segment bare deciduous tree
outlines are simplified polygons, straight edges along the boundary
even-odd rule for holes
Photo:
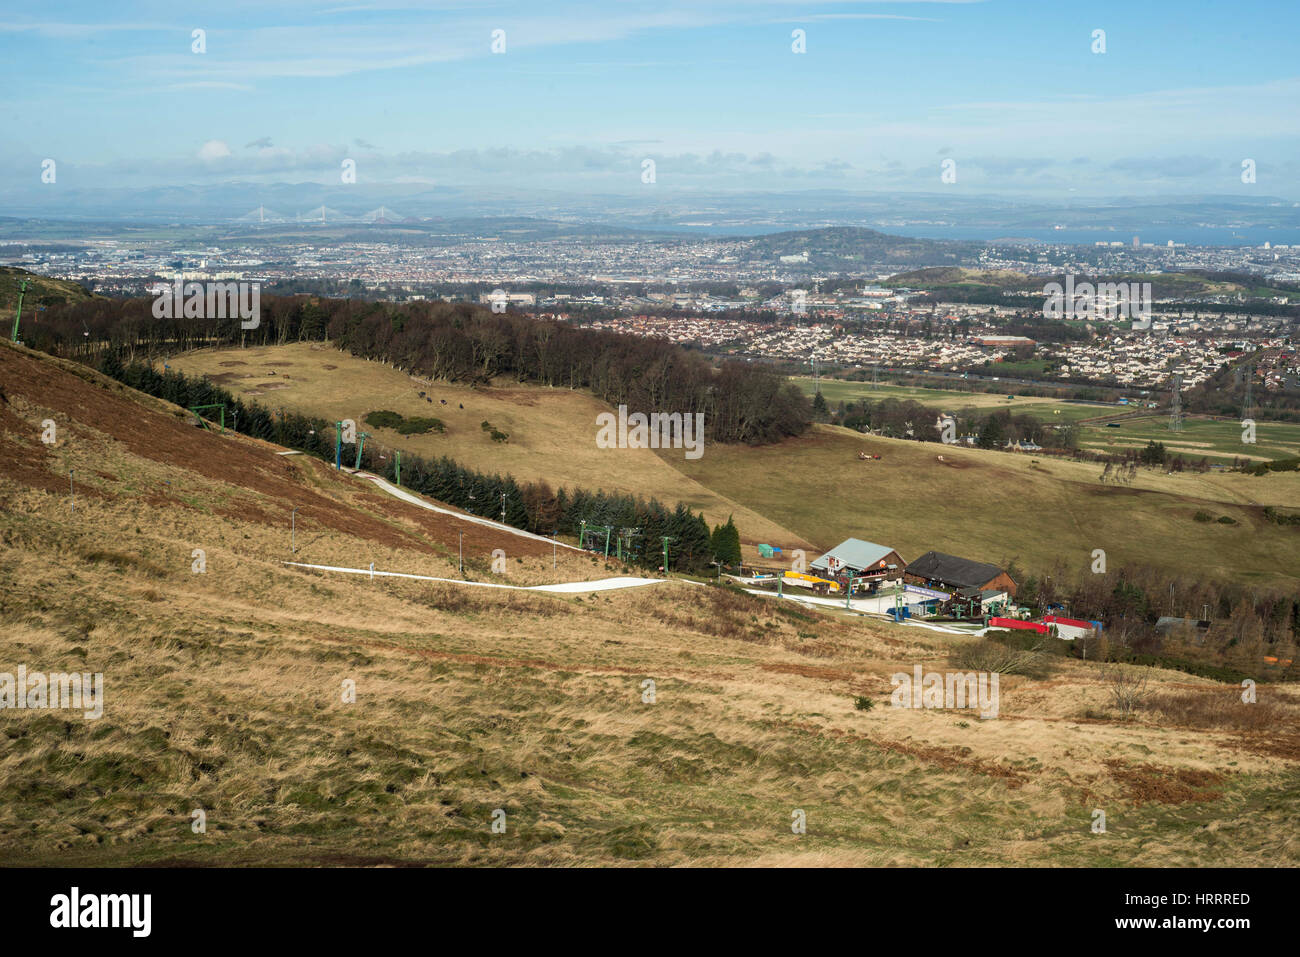
[[[1107,684],[1113,706],[1124,717],[1130,717],[1149,693],[1148,685],[1149,669],[1132,667],[1113,663],[1108,663],[1103,666],[1101,674],[1103,681]]]

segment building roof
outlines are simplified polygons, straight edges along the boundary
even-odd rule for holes
[[[894,552],[893,548],[850,537],[809,564],[813,566],[826,566],[829,558],[834,557],[844,566],[863,570],[876,566],[889,555]]]
[[[906,573],[932,580],[960,586],[977,587],[982,586],[1004,572],[996,565],[969,560],[931,550],[907,566]]]
[[[1210,625],[1209,621],[1187,618],[1168,616],[1160,616],[1155,626],[1157,630],[1163,632],[1182,625],[1189,625],[1199,629],[1207,629]]]

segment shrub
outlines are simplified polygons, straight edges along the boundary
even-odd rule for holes
[[[1271,471],[1279,472],[1288,471],[1300,471],[1300,457],[1259,463],[1253,466],[1248,466],[1243,470],[1249,474],[1263,475]]]
[[[403,422],[397,427],[397,431],[403,435],[422,434],[430,432],[445,433],[445,425],[440,419],[433,417],[413,417]]]
[[[1263,510],[1263,514],[1266,519],[1271,522],[1280,525],[1300,525],[1300,513],[1287,514],[1278,511],[1272,506],[1266,506]]]
[[[1045,677],[1050,669],[1050,663],[1044,649],[1045,641],[1041,640],[1030,647],[1011,647],[998,641],[985,638],[957,649],[951,657],[953,665],[964,670],[984,671],[1002,674],[1015,674],[1038,678]]]
[[[1236,520],[1230,517],[1231,516],[1220,516],[1216,521],[1221,524],[1231,525],[1235,525],[1237,524]]]
[[[1208,523],[1213,521],[1213,516],[1207,512],[1200,510],[1195,513],[1193,517],[1196,522],[1203,523]]]
[[[403,422],[403,415],[390,410],[378,410],[367,413],[364,417],[365,423],[373,427],[383,428],[400,429]]]
[[[856,710],[865,711],[870,711],[874,706],[874,700],[860,695],[855,697],[854,704]]]
[[[1130,664],[1170,669],[1231,684],[1238,684],[1246,678],[1254,678],[1258,680],[1259,676],[1247,673],[1229,665],[1222,665],[1179,658],[1169,655],[1139,654],[1130,656],[1127,660]]]
[[[509,435],[494,428],[490,434],[491,441],[500,443],[507,441]]]
[[[1101,671],[1101,676],[1108,686],[1111,695],[1112,703],[1121,716],[1126,718],[1131,716],[1148,695],[1148,670],[1127,667],[1115,664],[1106,664]]]

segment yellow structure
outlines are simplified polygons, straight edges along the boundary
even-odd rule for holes
[[[822,585],[827,586],[829,591],[836,592],[840,591],[840,586],[837,582],[806,574],[790,571],[785,571],[784,576],[785,580],[799,587],[815,588]]]

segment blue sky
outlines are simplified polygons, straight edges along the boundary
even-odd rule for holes
[[[641,190],[641,161],[655,159],[657,186],[668,190],[749,191],[819,188],[961,192],[1044,197],[1211,193],[1300,197],[1300,4],[1289,0],[1098,2],[851,2],[788,0],[544,2],[286,2],[16,3],[0,16],[0,73],[6,93],[0,108],[0,177],[37,184],[41,159],[56,158],[60,182],[82,187],[229,182],[338,182],[342,159],[354,159],[359,182],[528,187],[608,194]],[[957,183],[940,184],[943,159],[956,161]],[[1241,183],[1241,162],[1256,160],[1257,183]],[[806,54],[791,52],[794,29],[806,30]],[[206,53],[191,52],[194,29],[206,30]],[[494,29],[505,30],[506,53],[490,52]],[[1095,29],[1105,30],[1106,53],[1091,52]]]

